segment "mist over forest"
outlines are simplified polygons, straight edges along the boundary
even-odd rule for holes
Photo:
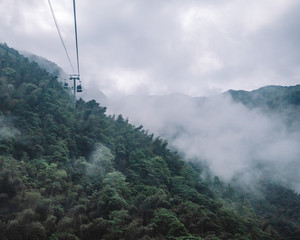
[[[84,1],[37,0],[15,1],[0,1],[0,240],[300,240],[300,57],[299,53],[300,31],[299,25],[300,0],[207,1],[203,0],[163,1],[118,0]]]
[[[207,166],[209,170],[227,182],[236,181],[252,188],[254,183],[253,179],[259,179],[265,176],[270,179],[300,192],[300,180],[299,176],[300,168],[300,114],[299,85],[293,87],[269,86],[253,91],[233,90],[207,97],[192,97],[178,93],[167,95],[147,95],[142,92],[137,95],[115,95],[108,97],[96,88],[89,88],[80,96],[87,100],[95,99],[103,105],[108,107],[107,114],[114,115],[121,114],[136,126],[142,125],[148,131],[167,140],[172,148],[182,154],[187,161],[199,162]],[[40,67],[59,77],[60,82],[68,75],[56,65],[43,58],[26,52],[30,60],[38,63]]]
[[[263,91],[269,91],[267,87],[261,89],[260,100],[257,95],[255,103],[250,97],[247,103],[247,91],[244,98],[234,100],[232,95],[239,91],[233,91],[209,97],[191,97],[181,94],[174,94],[162,96],[151,96],[135,95],[108,100],[104,99],[108,106],[108,112],[112,114],[122,114],[136,125],[143,125],[145,129],[168,140],[172,147],[183,154],[190,162],[199,161],[206,164],[216,175],[227,181],[234,180],[239,180],[250,186],[254,178],[260,178],[266,176],[300,192],[300,181],[299,177],[300,167],[299,157],[300,153],[300,135],[299,120],[300,112],[299,104],[284,103],[287,96],[282,96],[276,103],[272,96],[264,97]],[[275,88],[273,94],[284,92],[284,87]],[[275,107],[264,105],[266,101],[274,101]]]
[[[227,182],[237,181],[251,188],[255,187],[253,179],[259,179],[264,176],[293,189],[300,193],[300,164],[299,160],[300,152],[300,116],[299,85],[289,92],[289,87],[269,86],[251,92],[231,90],[227,92],[207,97],[191,97],[180,93],[167,95],[147,95],[142,92],[137,95],[114,95],[109,98],[96,88],[89,88],[80,96],[87,100],[95,99],[103,105],[108,107],[107,114],[116,115],[121,114],[136,126],[142,125],[148,131],[167,140],[174,150],[179,151],[188,161],[201,163],[207,166],[209,170]],[[29,53],[24,54],[32,61],[37,62],[40,66],[56,76],[62,81],[67,78],[67,74],[55,64],[43,58]]]
[[[252,92],[232,91],[209,97],[191,97],[181,94],[150,96],[145,95],[109,98],[95,89],[79,96],[74,106],[72,87],[65,88],[62,69],[44,59],[33,57],[26,58],[17,51],[3,44],[0,50],[0,237],[4,240],[26,240],[30,239],[49,240],[133,239],[142,240],[278,240],[287,239],[298,240],[300,235],[300,211],[299,178],[297,174],[299,169],[299,86],[283,87],[265,87]]]

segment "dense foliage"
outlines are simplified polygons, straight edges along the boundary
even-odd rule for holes
[[[0,48],[0,240],[23,240],[45,239],[49,240],[138,239],[216,240],[221,239],[249,240],[278,239],[299,239],[299,195],[284,188],[279,188],[269,184],[265,185],[267,195],[260,200],[249,198],[243,191],[226,184],[217,178],[201,177],[202,166],[192,166],[184,162],[178,154],[167,148],[167,142],[153,136],[142,128],[133,126],[121,116],[107,116],[104,108],[94,101],[78,100],[74,109],[70,95],[53,76],[29,61],[14,50],[6,51]],[[270,222],[279,217],[289,223]],[[254,212],[253,207],[257,203],[261,208],[261,212]],[[292,199],[289,203],[279,198],[284,191],[284,199]],[[283,229],[282,225],[291,227]],[[282,192],[274,195],[277,190]]]

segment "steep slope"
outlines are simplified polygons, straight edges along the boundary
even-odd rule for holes
[[[64,72],[62,68],[61,68],[56,64],[48,60],[47,59],[25,51],[22,51],[21,54],[25,57],[31,62],[33,62],[37,63],[40,68],[43,69],[44,69],[49,73],[60,78],[62,80],[67,79],[68,77],[68,75]]]
[[[230,187],[217,179],[201,178],[202,167],[193,167],[185,163],[177,153],[169,150],[166,142],[149,134],[140,127],[135,127],[121,116],[109,116],[105,114],[106,109],[94,101],[85,102],[78,100],[74,110],[71,99],[54,77],[11,49],[14,54],[1,49],[0,54],[0,201],[0,238],[4,240],[41,239],[59,240],[96,239],[216,239],[281,239],[278,233],[270,224],[254,213],[247,198],[232,201],[232,192]],[[223,190],[227,194],[220,194]]]

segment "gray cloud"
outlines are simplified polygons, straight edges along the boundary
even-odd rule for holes
[[[256,0],[245,3],[237,0],[223,1],[147,1],[133,0],[129,1],[111,0],[109,1],[78,1],[77,8],[82,80],[86,87],[97,87],[107,94],[130,94],[140,92],[155,94],[163,94],[177,92],[198,96],[224,91],[231,88],[238,89],[251,89],[270,84],[293,85],[300,82],[300,70],[298,45],[299,39],[299,19],[300,3],[296,0]],[[59,41],[49,9],[46,1],[29,0],[23,1],[18,0],[10,1],[1,0],[0,5],[0,41],[22,50],[26,50],[45,57],[57,63],[70,73],[70,69]],[[75,63],[74,38],[72,16],[72,3],[56,0],[52,0],[63,35],[72,57]]]
[[[218,96],[207,98],[191,98],[184,95],[174,94],[167,96],[154,96],[150,97],[140,96],[133,96],[112,101],[108,105],[111,113],[122,113],[124,116],[128,116],[130,121],[137,125],[141,124],[147,129],[159,136],[168,139],[170,144],[181,152],[188,160],[205,162],[216,175],[228,181],[240,175],[247,184],[253,182],[254,177],[260,177],[264,175],[294,188],[300,192],[300,182],[298,174],[300,170],[299,160],[300,152],[300,130],[291,131],[280,117],[264,113],[257,109],[250,110],[243,105],[234,102],[227,96]]]

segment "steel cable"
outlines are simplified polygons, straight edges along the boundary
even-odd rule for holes
[[[54,11],[51,4],[50,0],[48,0],[49,5],[52,15],[54,22],[60,38],[62,44],[64,49],[69,62],[73,72],[75,72],[74,69],[74,68],[71,61],[66,47],[60,31],[57,21],[55,16]],[[78,59],[78,56],[77,57]]]
[[[76,47],[77,62],[77,66],[78,76],[80,76],[79,63],[79,57],[78,44],[77,29],[76,13],[76,11],[75,0],[73,0],[74,17],[75,31]]]

